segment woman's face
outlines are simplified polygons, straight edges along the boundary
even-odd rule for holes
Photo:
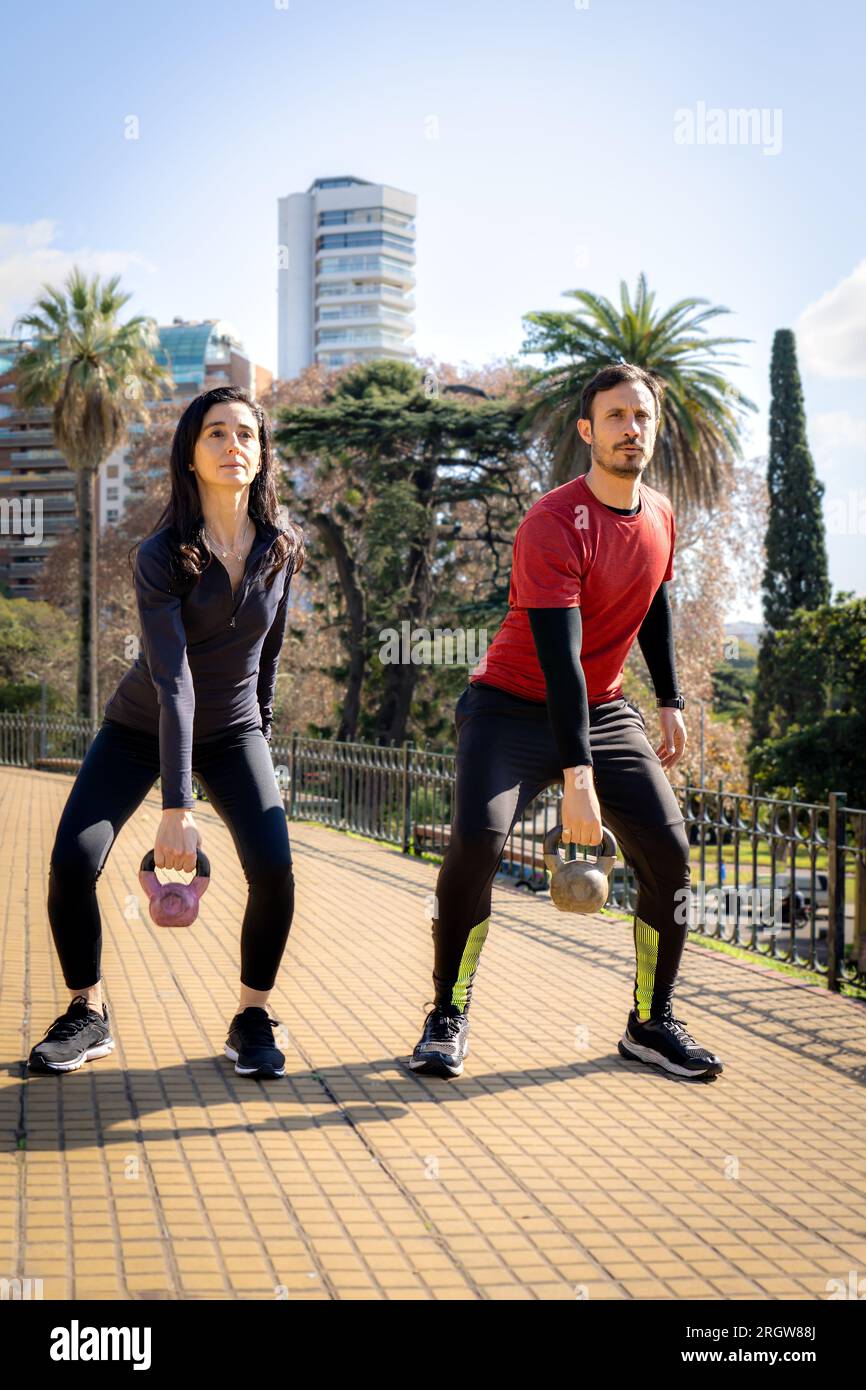
[[[201,485],[239,489],[250,485],[260,468],[261,456],[258,425],[254,414],[244,402],[225,401],[214,404],[205,415],[201,431],[194,449],[194,467]]]

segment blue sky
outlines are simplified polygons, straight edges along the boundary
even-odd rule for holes
[[[409,190],[418,196],[416,348],[444,360],[475,364],[519,352],[525,311],[563,306],[562,291],[584,286],[613,298],[644,269],[661,307],[692,294],[731,309],[709,331],[747,339],[734,380],[762,407],[744,443],[749,456],[765,451],[770,345],[778,326],[797,330],[812,449],[825,494],[833,587],[866,591],[866,207],[861,180],[866,111],[862,96],[863,11],[853,5],[731,0],[724,6],[608,0],[441,0],[436,4],[407,0],[276,0],[151,0],[145,8],[84,0],[72,7],[50,3],[18,10],[4,65],[4,197],[0,221],[0,334],[48,280],[59,284],[74,263],[102,274],[118,272],[133,295],[127,310],[159,319],[220,317],[235,325],[257,361],[276,366],[276,199],[322,176],[349,173]],[[764,129],[712,144],[712,111],[763,111]],[[755,597],[734,595],[728,617],[760,617]],[[139,139],[124,138],[130,115],[138,119]]]

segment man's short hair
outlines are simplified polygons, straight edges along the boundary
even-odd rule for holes
[[[599,370],[584,387],[582,391],[580,417],[592,421],[592,403],[596,394],[609,389],[625,381],[634,381],[643,383],[651,392],[655,400],[657,422],[660,417],[663,396],[666,384],[662,379],[633,364],[622,362],[609,365]]]

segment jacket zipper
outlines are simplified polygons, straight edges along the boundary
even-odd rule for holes
[[[244,599],[248,585],[252,576],[252,572],[248,572],[242,580],[236,599],[232,591],[231,578],[222,562],[218,560],[229,586],[229,590],[234,602],[229,626],[233,628],[236,626],[236,616],[239,608]]]
[[[237,598],[234,602],[231,619],[228,625],[232,628],[236,627],[236,617],[238,610],[244,599],[249,585],[254,575],[256,565],[252,568],[248,568],[242,580]],[[229,586],[230,595],[234,598],[232,591],[231,578],[226,568],[217,557],[217,561],[222,569]]]
[[[248,576],[243,579],[239,590],[237,599],[232,610],[232,614],[229,625],[233,629],[236,625],[236,615],[240,606],[244,599],[250,576]],[[230,590],[231,584],[230,577],[226,576],[229,580]]]

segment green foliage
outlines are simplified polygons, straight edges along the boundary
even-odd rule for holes
[[[762,586],[765,623],[772,630],[783,628],[797,608],[813,609],[830,601],[831,595],[821,502],[825,486],[817,479],[806,436],[805,410],[796,354],[795,336],[791,330],[781,329],[775,334],[770,371],[771,382],[770,445],[767,479],[770,506],[766,539],[766,565]]]
[[[768,729],[767,736],[754,745],[749,754],[750,775],[771,790],[796,784],[811,799],[825,802],[830,791],[846,791],[851,805],[866,806],[866,760],[863,755],[866,712],[866,599],[838,592],[833,603],[811,610],[797,609],[786,628],[772,634],[766,649],[772,683],[756,685],[755,699],[763,703],[762,718]]]
[[[754,687],[754,673],[749,674],[735,662],[731,661],[718,667],[712,672],[713,694],[713,709],[718,714],[747,714],[749,710],[751,694]]]
[[[807,442],[804,404],[793,333],[785,328],[775,334],[770,371],[772,392],[767,480],[769,508],[765,545],[766,563],[762,584],[765,628],[758,655],[757,697],[752,710],[751,749],[791,724],[804,724],[820,717],[825,702],[821,676],[813,654],[800,662],[796,682],[792,684],[777,653],[777,634],[788,627],[800,610],[817,610],[830,603],[831,594],[821,501],[825,487],[817,478]]]
[[[59,673],[68,668],[73,658],[76,625],[49,603],[21,598],[17,599],[0,596],[0,711],[40,713],[42,697],[41,682],[30,677],[27,672]],[[72,713],[59,691],[51,685],[46,684],[46,710],[48,714]]]
[[[41,683],[31,682],[0,682],[0,711],[7,713],[19,713],[40,715],[42,707]],[[47,716],[68,715],[72,713],[56,690],[47,685],[46,690],[45,708]]]
[[[830,792],[845,792],[850,807],[866,810],[866,763],[862,751],[866,745],[866,714],[835,711],[803,727],[795,726],[781,738],[767,740],[755,749],[750,759],[750,774],[763,787],[778,795],[789,795],[796,785],[798,799],[826,803]]]
[[[410,553],[414,547],[424,544],[429,522],[428,509],[418,500],[415,488],[409,478],[401,478],[385,486],[372,501],[366,520],[366,543],[369,573],[378,580],[380,593],[388,596],[388,606],[393,612],[393,599],[402,604],[408,600],[409,592],[406,586]]]
[[[346,685],[346,705],[358,714],[342,715],[338,736],[400,741],[405,734],[435,738],[449,721],[441,711],[466,680],[467,668],[382,662],[381,653],[388,629],[400,635],[405,621],[410,630],[483,626],[485,613],[504,614],[513,532],[529,501],[523,441],[518,428],[523,408],[517,401],[427,391],[422,370],[410,364],[386,360],[360,365],[337,378],[321,406],[291,406],[279,412],[273,435],[289,466],[284,484],[296,513],[321,542],[309,546],[308,574],[331,589],[318,611],[337,612],[344,657],[329,673]],[[479,552],[485,564],[484,586],[465,582],[466,561]]]
[[[21,684],[27,681],[26,670],[49,671],[60,663],[69,660],[74,641],[75,625],[61,612],[48,603],[23,598],[13,599],[0,596],[0,681]]]

